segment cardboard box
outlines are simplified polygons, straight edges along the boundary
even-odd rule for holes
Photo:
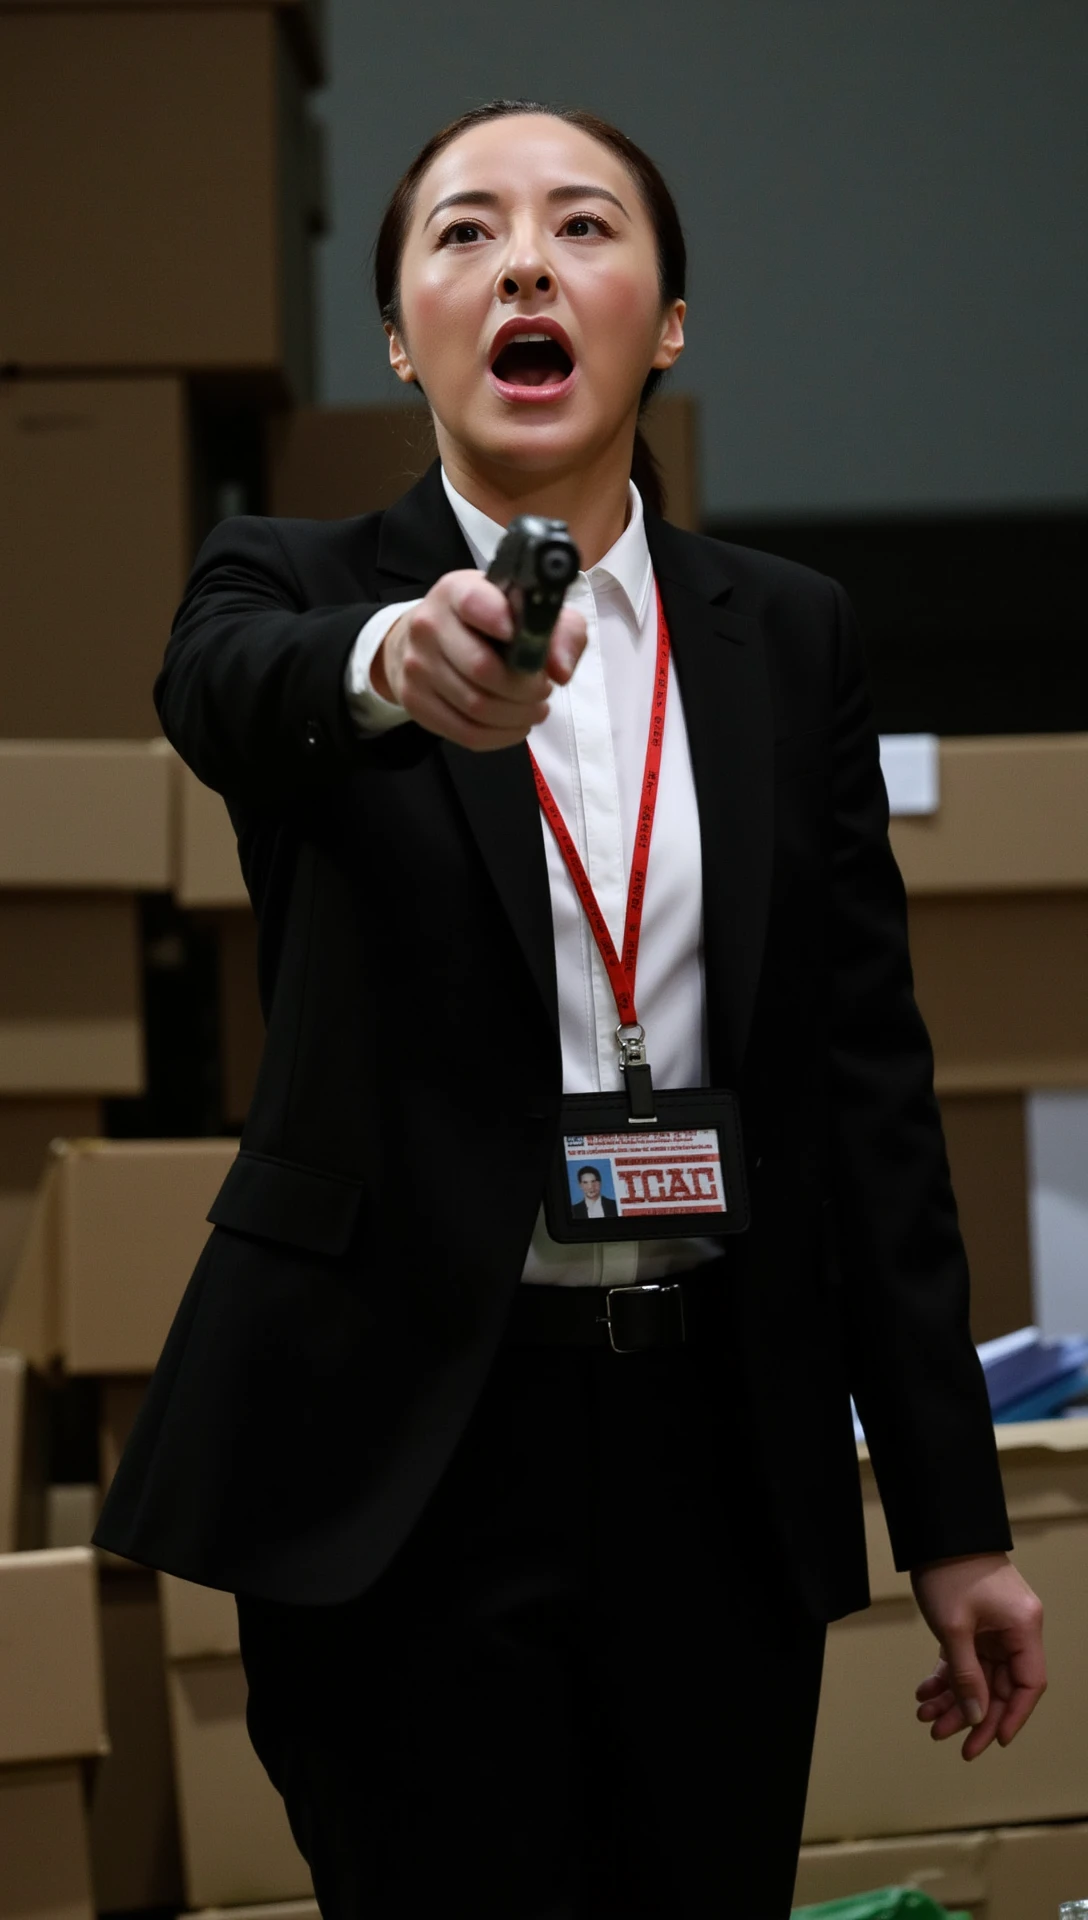
[[[0,1920],[96,1920],[91,1882],[83,1768],[77,1761],[59,1765],[0,1771]]]
[[[904,1840],[877,1840],[802,1847],[794,1896],[795,1907],[806,1907],[845,1898],[890,1886],[918,1888],[944,1909],[969,1911],[973,1920],[991,1920],[986,1905],[993,1865],[994,1833],[976,1832],[954,1834],[928,1834]]]
[[[305,400],[312,382],[313,346],[310,249],[313,135],[305,109],[303,80],[277,6],[153,6],[64,10],[37,7],[0,14],[0,257],[20,263],[0,291],[0,362],[29,369],[185,370],[258,376],[268,391]]]
[[[0,1554],[41,1549],[52,1544],[47,1535],[47,1486],[49,1463],[49,1387],[43,1379],[28,1368],[23,1354],[0,1348]]]
[[[802,1848],[794,1904],[813,1905],[891,1885],[917,1887],[944,1908],[969,1912],[974,1920],[1045,1920],[1058,1915],[1060,1904],[1088,1888],[1088,1826],[1078,1824],[984,1830],[952,1835],[926,1835],[905,1840],[880,1840]]]
[[[940,744],[940,805],[935,815],[893,820],[890,838],[911,894],[1088,889],[1088,734],[1057,735],[943,739]]]
[[[918,1002],[929,1026],[934,1048],[938,1092],[958,1093],[1088,1085],[1088,995],[1085,991],[1085,956],[1088,952],[1088,891],[1081,893],[1001,894],[915,898],[910,901],[910,936]]]
[[[0,1767],[67,1758],[95,1758],[108,1752],[96,1568],[93,1554],[88,1548],[8,1554],[0,1557]]]
[[[148,1384],[148,1375],[134,1377],[106,1378],[101,1381],[99,1395],[99,1480],[103,1493],[111,1483],[146,1393]]]
[[[90,1546],[101,1506],[101,1488],[97,1482],[63,1482],[50,1484],[45,1491],[45,1531],[44,1546],[53,1549]]]
[[[235,834],[223,798],[204,784],[179,758],[175,758],[175,897],[182,906],[193,908],[251,908],[240,867]]]
[[[172,752],[165,741],[0,741],[0,888],[166,890],[173,879],[171,809],[174,781]]]
[[[176,1662],[187,1660],[237,1656],[240,1650],[237,1611],[233,1594],[182,1580],[173,1575],[159,1574],[164,1646],[167,1659]]]
[[[1,1318],[17,1257],[29,1225],[36,1190],[44,1171],[51,1140],[64,1137],[95,1137],[101,1132],[100,1104],[92,1100],[0,1100],[0,1314]]]
[[[201,1914],[193,1916],[193,1920],[320,1920],[319,1910],[315,1901],[310,1899],[282,1902],[251,1906],[205,1909]]]
[[[236,1607],[233,1595],[160,1574],[159,1581],[181,1824],[186,1893],[190,1905],[228,1905],[234,1913],[239,1903],[288,1902],[310,1893],[309,1873],[294,1844],[283,1805],[251,1747],[245,1723],[247,1688],[240,1656]],[[301,1908],[297,1920],[305,1920],[309,1908]]]
[[[205,1215],[238,1149],[235,1140],[60,1142],[53,1148],[0,1328],[0,1336],[42,1368],[58,1361],[74,1374],[148,1374],[154,1370],[172,1318],[208,1232]]]
[[[176,1661],[168,1667],[168,1685],[180,1812],[185,1889],[189,1906],[236,1905],[300,1899],[312,1891],[309,1872],[293,1841],[283,1803],[268,1779],[249,1742],[245,1719],[247,1687],[240,1657]]]
[[[274,515],[335,520],[364,514],[393,504],[417,481],[437,456],[429,409],[418,401],[399,405],[346,407],[300,407],[270,420],[267,435],[269,512]]]
[[[398,405],[359,407],[302,407],[271,420],[268,431],[269,512],[279,516],[340,520],[390,506],[408,490],[435,459],[437,450],[428,409],[417,401]],[[679,526],[698,529],[700,522],[696,399],[690,395],[668,394],[654,400],[643,419],[643,431],[659,463],[666,491],[668,518]]]
[[[151,692],[191,561],[187,404],[181,380],[159,378],[25,379],[0,383],[0,472],[4,477],[5,562],[0,578],[0,707],[5,738],[146,741],[159,731]],[[21,18],[14,24],[78,35],[84,18],[59,15],[40,21]],[[41,95],[26,102],[46,138],[53,140],[64,123],[41,111]],[[87,292],[110,285],[111,276],[100,259],[89,272]],[[0,75],[11,17],[0,14]],[[8,292],[28,284],[25,270],[3,281]],[[68,190],[89,171],[82,163],[74,167]],[[26,177],[17,184],[0,164],[0,174],[21,192]],[[24,262],[22,250],[6,253],[0,241],[0,254]],[[138,830],[127,824],[126,841]],[[79,834],[75,821],[64,832]]]
[[[1078,1418],[996,1429],[1016,1547],[1015,1563],[1044,1602],[1049,1666],[1056,1682],[1010,1749],[991,1751],[966,1767],[956,1742],[934,1743],[914,1717],[914,1687],[935,1665],[936,1647],[913,1602],[908,1577],[895,1571],[871,1470],[863,1465],[873,1607],[833,1626],[829,1633],[824,1685],[805,1825],[806,1841],[852,1839],[1088,1817],[1088,1770],[1083,1761],[1084,1728],[1088,1714],[1088,1667],[1084,1659],[1084,1594],[1088,1586],[1088,1420]]]
[[[92,1537],[104,1496],[113,1479],[147,1390],[148,1376],[141,1374],[131,1377],[104,1378],[99,1381],[99,1477],[94,1489],[94,1519],[83,1537],[88,1540]],[[111,1572],[145,1578],[148,1570],[144,1566],[99,1547],[98,1552],[100,1567]]]
[[[137,904],[132,896],[0,894],[0,1096],[133,1094],[144,1090],[141,941]]]
[[[941,1107],[954,1189],[971,1270],[972,1288],[972,1331],[978,1343],[1031,1323],[1034,1317],[1028,1214],[1025,1108],[1022,1094],[943,1095]]]
[[[327,29],[325,0],[182,0],[187,7],[278,7],[285,31],[290,35],[302,76],[315,87],[326,82],[325,55]],[[0,0],[0,12],[41,11],[49,7],[63,8],[67,13],[83,9],[93,11],[101,6],[101,0]],[[180,0],[109,0],[112,8],[134,7],[142,9],[161,7],[176,8]]]
[[[183,1905],[177,1806],[167,1703],[160,1614],[155,1575],[100,1575],[101,1610],[110,1753],[97,1770],[91,1807],[90,1832],[94,1892],[98,1911],[113,1913]]]
[[[26,1397],[26,1363],[22,1354],[0,1349],[0,1554],[15,1552],[18,1545],[19,1501],[23,1467],[23,1428]]]
[[[641,422],[642,430],[660,469],[665,493],[666,518],[675,525],[693,531],[701,531],[702,520],[698,433],[698,401],[694,396],[669,392],[661,395],[650,404]]]

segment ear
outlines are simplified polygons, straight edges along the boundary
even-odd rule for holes
[[[397,333],[391,322],[386,322],[384,329],[388,338],[390,364],[400,380],[407,384],[415,384],[417,378],[409,358],[405,344]]]
[[[684,350],[683,322],[686,314],[686,303],[679,298],[668,303],[663,318],[658,348],[651,365],[654,370],[666,371],[673,366]]]

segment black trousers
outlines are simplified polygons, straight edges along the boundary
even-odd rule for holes
[[[822,1669],[824,1629],[801,1609],[768,1528],[743,1411],[731,1398],[729,1349],[705,1338],[695,1347],[626,1354],[564,1346],[504,1346],[445,1477],[406,1546],[372,1589],[346,1606],[297,1607],[238,1597],[251,1738],[286,1807],[297,1843],[310,1865],[323,1920],[581,1920],[694,1919],[785,1920],[790,1908]]]

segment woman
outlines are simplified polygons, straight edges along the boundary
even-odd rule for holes
[[[105,1511],[98,1539],[119,1552],[237,1592],[253,1740],[284,1800],[327,1919],[444,1913],[491,1917],[730,1914],[780,1920],[790,1907],[827,1621],[867,1601],[850,1391],[864,1416],[896,1550],[943,1652],[917,1709],[940,1739],[965,1729],[968,1758],[1022,1726],[1043,1685],[1038,1602],[1014,1572],[986,1396],[968,1332],[966,1273],[933,1091],[930,1049],[912,998],[904,913],[855,627],[840,588],[803,568],[670,529],[636,433],[640,405],[683,349],[685,251],[675,208],[652,161],[592,116],[501,101],[467,115],[431,140],[395,191],[377,246],[377,289],[395,374],[427,394],[442,462],[393,510],[344,523],[228,521],[202,549],[156,690],[165,731],[198,774],[227,797],[260,924],[267,1049],[240,1153]],[[574,1142],[557,1178],[602,1153],[561,1124],[561,1095],[632,1100],[702,1103],[695,1183],[727,1199],[644,1219],[539,1212],[561,1137]],[[515,674],[502,659],[512,615],[485,571],[508,521],[525,510],[566,520],[583,559],[541,674]],[[724,1148],[739,1101],[748,1177]]]

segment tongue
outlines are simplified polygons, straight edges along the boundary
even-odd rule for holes
[[[514,343],[504,348],[495,361],[493,371],[498,379],[509,384],[528,387],[536,387],[561,383],[570,371],[570,362],[562,348],[553,342]]]

